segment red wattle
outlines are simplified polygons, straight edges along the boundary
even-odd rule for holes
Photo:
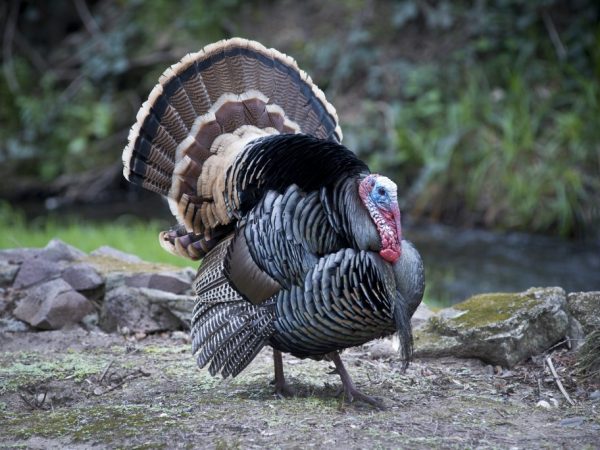
[[[380,256],[385,260],[391,263],[395,263],[398,259],[400,256],[400,252],[394,250],[390,248],[385,248],[379,252]]]

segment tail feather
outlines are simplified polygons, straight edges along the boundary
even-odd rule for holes
[[[248,365],[273,334],[275,317],[272,305],[254,305],[247,300],[231,286],[224,269],[226,256],[233,241],[231,237],[222,240],[207,254],[199,270],[194,287],[199,297],[192,315],[192,351],[200,368],[210,363],[209,370],[212,375],[220,371],[223,377],[236,375]]]
[[[301,132],[324,139],[341,141],[341,132],[335,110],[326,100],[324,95],[306,74],[300,70],[293,59],[273,49],[268,49],[256,42],[235,38],[209,45],[197,53],[187,55],[179,62],[166,70],[137,115],[137,121],[130,131],[128,144],[123,152],[124,176],[132,182],[168,197],[172,211],[187,230],[200,236],[218,226],[230,223],[234,216],[225,206],[222,196],[214,183],[222,178],[237,153],[243,149],[243,145],[231,146],[231,139],[226,146],[219,137],[230,132],[243,143],[268,134]]]

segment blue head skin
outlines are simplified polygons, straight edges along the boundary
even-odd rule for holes
[[[389,178],[376,174],[372,174],[363,179],[359,186],[359,195],[377,228],[381,241],[381,245],[380,256],[388,262],[393,263],[399,259],[401,254],[401,242],[402,238],[401,229],[400,212],[397,199],[397,187]]]

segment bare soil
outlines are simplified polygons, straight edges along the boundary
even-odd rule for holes
[[[588,399],[588,392],[569,384],[568,377],[563,380],[577,404],[569,407],[542,367],[533,363],[505,372],[472,360],[443,359],[414,361],[403,375],[399,359],[382,342],[345,352],[343,358],[360,389],[385,401],[385,411],[360,403],[349,404],[336,395],[340,385],[338,376],[328,374],[330,363],[284,357],[287,378],[297,391],[297,397],[282,400],[273,396],[271,352],[265,349],[237,379],[222,380],[196,368],[184,332],[136,338],[79,329],[0,335],[0,447],[53,448],[127,447],[134,448],[418,448],[600,448],[600,402]],[[540,399],[546,399],[552,408],[535,407]]]

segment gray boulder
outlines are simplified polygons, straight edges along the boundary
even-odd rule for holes
[[[16,264],[0,259],[0,287],[8,287],[12,285],[18,272],[20,267],[19,264]]]
[[[435,316],[435,314],[425,303],[421,303],[416,310],[411,319],[411,323],[413,328],[417,328],[421,326],[427,322],[430,318]]]
[[[75,263],[65,268],[62,272],[61,277],[77,291],[92,291],[98,289],[104,285],[104,281],[97,270],[92,265],[85,263]]]
[[[25,296],[19,300],[13,313],[15,317],[37,328],[48,330],[61,328],[68,324],[73,324],[78,322],[95,310],[92,303],[82,295],[74,290],[68,283],[61,279],[55,279],[35,286],[27,290]]]
[[[28,259],[23,262],[16,276],[13,284],[13,288],[18,289],[25,289],[34,285],[59,277],[62,270],[62,264],[52,261],[48,261],[38,257],[36,258]]]
[[[38,255],[38,258],[50,261],[73,261],[83,259],[86,255],[84,252],[58,239],[52,239],[46,246],[45,248],[41,249]]]
[[[13,264],[20,264],[27,259],[34,258],[40,253],[41,249],[33,248],[17,248],[13,249],[6,249],[0,251],[0,261],[4,261]]]
[[[194,271],[185,269],[177,272],[147,273],[136,273],[124,279],[124,284],[131,287],[135,287],[148,288],[178,294],[191,293],[192,284]],[[190,277],[190,271],[192,274]]]
[[[588,334],[596,330],[600,330],[600,291],[594,291],[590,292],[582,292],[570,293],[567,298],[568,308],[573,317],[580,323],[585,333]]]
[[[188,322],[193,306],[194,296],[181,296],[152,289],[121,286],[107,292],[102,307],[99,323],[100,327],[109,332],[125,328],[133,332],[140,332],[147,333],[170,330],[177,330],[189,327]]]
[[[415,355],[427,357],[453,356],[477,358],[496,365],[511,367],[533,355],[543,352],[566,336],[569,326],[569,316],[567,312],[566,295],[562,288],[532,288],[522,293],[506,293],[478,295],[443,311],[437,316],[432,318],[422,327],[415,332]]]
[[[123,261],[129,263],[139,263],[143,262],[142,259],[135,255],[129,254],[113,248],[109,246],[102,246],[97,249],[91,252],[89,256],[98,257],[102,257],[115,259]]]

